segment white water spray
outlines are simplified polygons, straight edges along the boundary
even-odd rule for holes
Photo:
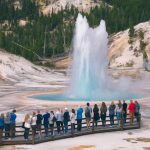
[[[74,99],[83,99],[92,100],[105,99],[103,100],[114,99],[124,98],[126,99],[133,96],[135,97],[135,95],[133,94],[128,93],[129,81],[129,80],[120,79],[117,83],[109,77],[107,73],[108,59],[108,35],[106,30],[105,21],[101,19],[99,26],[95,28],[93,28],[89,27],[86,17],[82,17],[80,13],[77,18],[75,26],[75,30],[73,42],[73,62],[71,68],[71,76],[69,89],[67,93],[67,96]]]

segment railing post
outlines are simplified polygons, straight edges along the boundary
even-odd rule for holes
[[[3,131],[4,130],[0,129],[0,145],[2,145],[2,141]]]
[[[32,131],[32,144],[35,144],[35,134],[33,128]]]
[[[120,126],[121,130],[123,130],[123,126],[124,122],[123,115],[121,114]]]
[[[94,130],[94,116],[92,119],[92,133]]]
[[[73,125],[71,122],[71,134],[73,138],[74,136],[75,124]]]
[[[141,127],[141,115],[140,113],[138,117],[140,117],[138,119],[138,124],[140,129]]]

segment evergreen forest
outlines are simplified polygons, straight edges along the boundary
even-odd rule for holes
[[[72,40],[76,18],[79,13],[77,8],[74,7],[68,8],[67,5],[65,10],[61,10],[57,13],[52,13],[48,15],[44,15],[41,13],[39,4],[33,0],[20,0],[21,8],[16,8],[14,4],[15,0],[0,0],[0,48],[4,49],[9,52],[22,56],[33,62],[41,58],[49,58],[54,57],[68,53],[71,49]],[[150,0],[102,0],[103,4],[99,7],[92,8],[89,13],[79,12],[86,16],[91,27],[95,27],[99,24],[101,19],[104,19],[106,22],[107,30],[110,35],[125,29],[130,28],[139,23],[144,22],[150,20]],[[24,26],[20,25],[20,20],[24,20],[27,24]]]

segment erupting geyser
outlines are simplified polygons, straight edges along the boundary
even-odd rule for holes
[[[107,73],[108,59],[107,61],[108,46],[107,48],[108,40],[108,35],[106,31],[105,21],[101,21],[99,26],[95,28],[90,28],[87,21],[86,17],[83,17],[79,14],[76,22],[74,39],[73,40],[73,63],[71,69],[71,75],[69,95],[70,95],[77,98],[95,98],[100,96],[104,93],[106,88]]]
[[[54,94],[56,95],[51,94],[39,95],[33,97],[35,98],[49,100],[75,100],[79,101],[86,100],[90,101],[90,100],[94,101],[99,100],[108,100],[127,99],[140,98],[146,95],[141,92],[135,92],[135,86],[137,90],[138,84],[134,81],[128,78],[121,78],[117,80],[112,79],[107,73],[108,67],[108,35],[106,30],[105,21],[101,21],[99,26],[95,28],[90,28],[86,18],[79,14],[76,21],[73,42],[73,52],[72,56],[73,60],[72,64],[69,69],[70,70],[69,75],[70,79],[69,86],[65,93],[61,94]]]
[[[67,96],[73,99],[98,100],[103,100],[118,99],[123,98],[127,99],[133,96],[134,97],[138,94],[129,93],[131,89],[131,87],[129,91],[129,81],[128,79],[124,79],[122,78],[117,81],[108,76],[107,72],[108,68],[108,34],[106,30],[105,21],[101,19],[99,26],[95,28],[91,28],[88,23],[86,17],[84,17],[80,14],[79,14],[76,21],[75,27],[75,31],[73,41],[73,62],[71,68],[71,72],[70,85],[68,89]]]

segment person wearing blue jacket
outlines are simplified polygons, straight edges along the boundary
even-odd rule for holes
[[[0,129],[2,129],[3,131],[4,127],[4,114],[0,114]]]
[[[0,139],[2,139],[3,132],[4,126],[4,114],[0,114]]]
[[[65,133],[69,132],[68,131],[68,122],[70,121],[70,117],[68,109],[69,108],[65,108],[65,111],[63,116],[64,120]]]
[[[77,112],[77,130],[80,131],[81,131],[82,125],[82,119],[83,109],[80,105],[80,107],[78,107]]]
[[[16,128],[15,130],[16,125],[16,121],[17,115],[16,114],[16,110],[13,110],[10,114],[10,134],[11,138],[14,138],[15,136]]]
[[[48,135],[48,130],[49,124],[50,112],[49,114],[47,110],[46,112],[43,116],[44,121],[43,122],[44,127],[45,131],[46,138]]]

